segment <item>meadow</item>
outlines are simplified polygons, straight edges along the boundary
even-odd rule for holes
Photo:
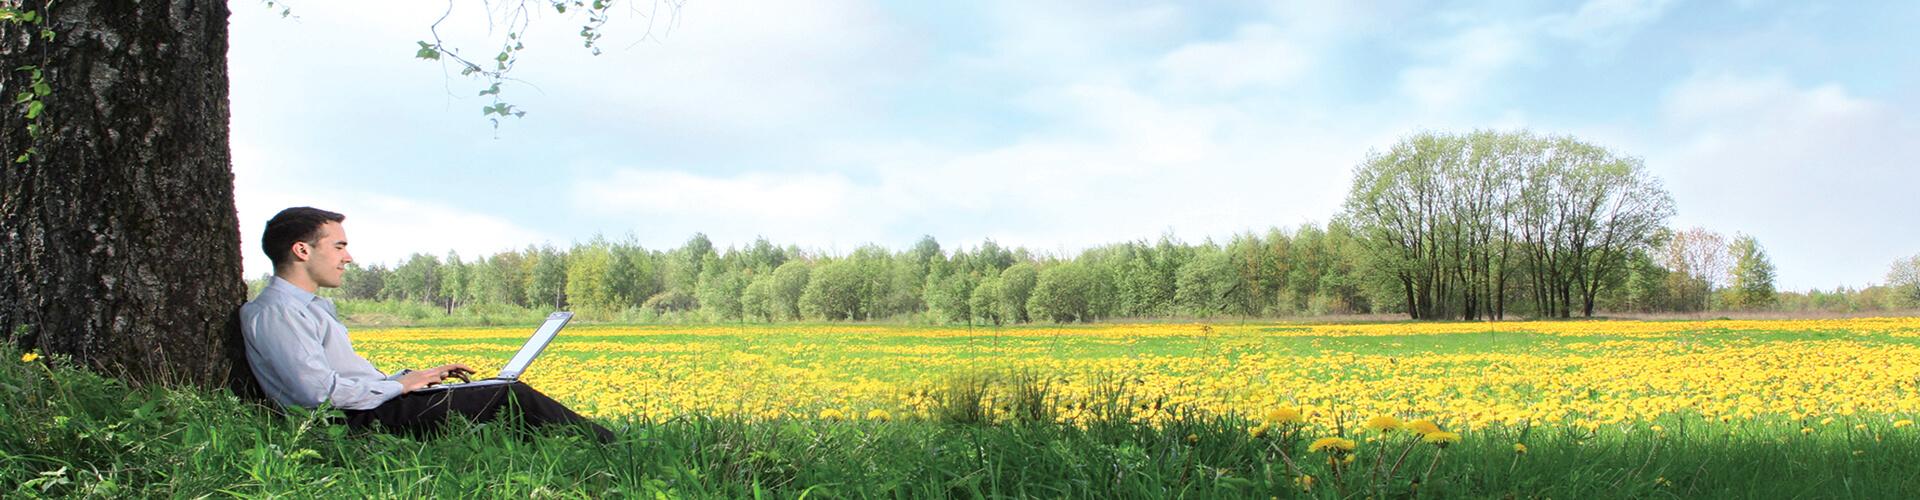
[[[1180,413],[1259,416],[1278,407],[1299,409],[1319,431],[1353,426],[1373,416],[1431,420],[1466,431],[1496,424],[1594,428],[1682,416],[1728,422],[1761,418],[1815,419],[1858,415],[1913,416],[1920,406],[1920,320],[1908,318],[1787,321],[1748,321],[1303,324],[1160,324],[979,328],[837,325],[648,326],[586,325],[570,327],[529,372],[530,383],[596,417],[658,419],[689,414],[735,415],[755,420],[821,416],[930,418],[955,384],[980,386],[988,419],[1005,418],[1022,391],[1041,398],[1026,405],[1063,424],[1082,424],[1103,404],[1148,423]],[[355,334],[357,347],[380,367],[427,366],[459,360],[491,374],[514,353],[529,331],[525,328],[364,330]]]
[[[1801,321],[1405,323],[1349,324],[1162,324],[969,328],[850,324],[686,326],[580,324],[570,327],[529,373],[529,383],[613,426],[621,439],[607,447],[564,433],[527,434],[506,426],[456,423],[445,438],[426,440],[350,432],[329,422],[330,410],[281,414],[225,393],[191,389],[131,388],[32,353],[10,353],[0,368],[0,491],[9,496],[633,497],[676,498],[812,497],[1285,498],[1912,498],[1920,488],[1920,318]],[[491,371],[511,355],[531,327],[356,329],[355,345],[384,369],[462,360]]]

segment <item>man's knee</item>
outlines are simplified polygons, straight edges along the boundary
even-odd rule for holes
[[[535,400],[545,400],[549,398],[524,382],[520,382],[516,381],[508,386],[513,396],[517,399],[522,401]]]

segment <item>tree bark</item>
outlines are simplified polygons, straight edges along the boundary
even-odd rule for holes
[[[9,101],[0,112],[0,149],[6,161],[0,172],[0,327],[23,348],[65,355],[99,372],[132,383],[236,388],[248,395],[255,386],[241,354],[236,311],[246,298],[228,138],[227,5],[221,1],[60,1],[47,11],[46,2],[29,0],[19,9],[40,12],[54,35],[50,41],[39,36],[39,25],[0,22],[0,85]],[[28,133],[24,106],[12,105],[14,96],[31,85],[22,65],[39,67],[50,90],[36,135]],[[22,164],[13,160],[31,147],[39,152]]]

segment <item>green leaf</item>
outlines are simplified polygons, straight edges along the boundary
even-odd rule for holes
[[[482,96],[491,95],[497,95],[501,92],[500,83],[494,83],[487,89],[480,91],[478,95]]]
[[[30,92],[21,92],[15,96],[14,104],[20,104],[25,103],[34,99],[34,95]]]
[[[44,103],[40,101],[33,101],[28,103],[26,117],[29,120],[36,119],[44,109]]]
[[[436,60],[440,59],[441,55],[440,51],[436,49],[431,45],[423,41],[419,41],[420,48],[416,53],[417,58],[429,60]]]
[[[564,14],[567,8],[566,4],[561,2],[555,2],[554,5],[558,13]]]
[[[33,93],[39,96],[47,96],[51,94],[51,90],[49,85],[43,81],[38,81],[32,84],[32,89]]]
[[[495,60],[500,62],[504,62],[508,60],[510,56],[508,52],[502,51],[496,56]]]

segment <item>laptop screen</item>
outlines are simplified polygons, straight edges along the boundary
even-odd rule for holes
[[[561,329],[568,323],[572,316],[572,312],[555,312],[550,315],[544,323],[509,362],[501,370],[499,377],[510,379],[517,378],[556,336]]]

